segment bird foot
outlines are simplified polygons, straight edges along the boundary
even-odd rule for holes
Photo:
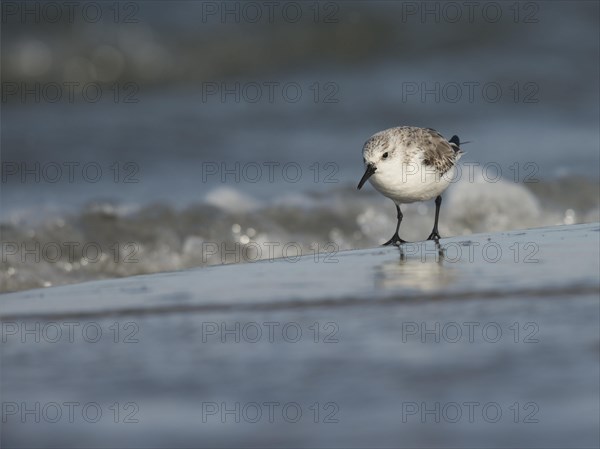
[[[390,245],[399,246],[402,244],[407,243],[407,242],[400,238],[398,234],[395,234],[392,238],[382,245],[383,246],[388,246]]]
[[[433,240],[437,242],[441,237],[438,231],[434,229],[427,239],[428,240]]]

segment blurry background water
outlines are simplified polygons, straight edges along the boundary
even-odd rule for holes
[[[432,127],[449,137],[454,134],[472,142],[465,146],[461,175],[445,197],[440,230],[444,236],[599,220],[599,4],[587,1],[509,2],[320,2],[229,2],[151,1],[110,3],[2,2],[2,218],[1,292],[279,255],[286,244],[297,243],[305,252],[375,246],[390,237],[396,219],[393,204],[369,187],[357,193],[356,185],[362,173],[361,146],[372,133],[398,124]],[[407,205],[402,237],[421,240],[429,233],[433,218],[433,204]],[[226,255],[236,245],[249,251]]]

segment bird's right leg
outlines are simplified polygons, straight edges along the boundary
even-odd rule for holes
[[[393,245],[398,246],[402,244],[407,242],[405,241],[399,237],[399,230],[401,222],[403,218],[403,215],[401,211],[399,206],[396,203],[397,215],[397,224],[396,228],[395,233],[390,240],[383,244],[383,246]]]

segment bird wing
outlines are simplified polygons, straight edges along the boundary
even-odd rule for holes
[[[427,166],[433,167],[438,172],[443,175],[454,166],[458,155],[460,154],[460,150],[456,144],[448,142],[440,133],[432,129],[425,129],[421,136],[422,140],[423,159],[423,163]]]

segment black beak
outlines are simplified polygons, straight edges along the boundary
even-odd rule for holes
[[[374,165],[370,164],[368,164],[366,170],[357,187],[360,190],[367,180],[375,173],[377,169]]]

